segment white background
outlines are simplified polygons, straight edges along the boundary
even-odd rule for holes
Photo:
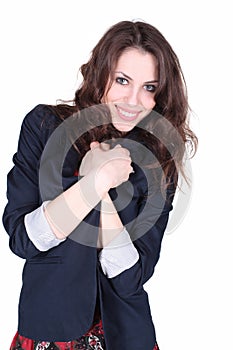
[[[12,156],[16,150],[20,126],[23,118],[27,112],[39,103],[55,103],[58,98],[68,99],[73,97],[77,84],[78,67],[88,59],[91,50],[107,28],[118,21],[140,18],[154,25],[164,34],[178,55],[187,81],[190,104],[194,112],[192,124],[200,140],[198,152],[192,162],[192,167],[194,180],[192,200],[183,222],[173,233],[165,235],[160,259],[153,277],[146,285],[150,298],[152,313],[156,326],[158,340],[161,350],[203,350],[232,349],[233,302],[232,260],[232,156],[231,133],[232,121],[232,33],[233,29],[230,2],[220,1],[149,0],[145,1],[80,1],[76,0],[50,1],[15,0],[1,2],[0,17],[1,48],[0,81],[1,86],[0,187],[1,213],[6,203],[6,175],[12,165]],[[21,273],[24,261],[12,254],[8,247],[8,236],[0,225],[0,269],[1,289],[0,308],[1,312],[0,331],[0,350],[7,350],[17,327],[17,306],[21,283]]]

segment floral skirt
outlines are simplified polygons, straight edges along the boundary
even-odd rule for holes
[[[104,339],[104,334],[101,320],[94,322],[92,328],[83,336],[79,339],[67,342],[58,342],[36,341],[32,340],[22,336],[17,332],[13,340],[11,345],[10,350],[106,350]],[[156,344],[153,350],[160,350]]]
[[[104,350],[105,348],[104,336],[102,324],[102,320],[95,320],[92,327],[85,335],[78,339],[72,341],[66,342],[57,342],[39,341],[35,341],[22,336],[17,332],[13,340],[11,345],[10,350]]]

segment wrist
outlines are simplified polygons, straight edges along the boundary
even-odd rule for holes
[[[101,200],[106,197],[106,196],[108,192],[113,186],[110,178],[104,168],[103,168],[96,171],[93,171],[95,179],[94,178],[96,191],[98,193],[101,198]]]

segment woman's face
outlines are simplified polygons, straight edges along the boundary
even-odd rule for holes
[[[135,48],[130,48],[122,53],[118,61],[115,69],[113,73],[113,82],[111,86],[107,86],[106,92],[103,97],[102,102],[109,104],[112,115],[112,122],[117,129],[121,131],[129,131],[144,118],[149,114],[155,105],[155,93],[158,82],[158,68],[157,61],[153,55]]]

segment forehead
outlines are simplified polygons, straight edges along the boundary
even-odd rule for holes
[[[123,52],[117,61],[115,70],[124,73],[129,76],[133,79],[135,76],[140,77],[145,81],[153,80],[158,78],[158,63],[156,57],[150,53],[136,48],[131,48],[124,51]]]

